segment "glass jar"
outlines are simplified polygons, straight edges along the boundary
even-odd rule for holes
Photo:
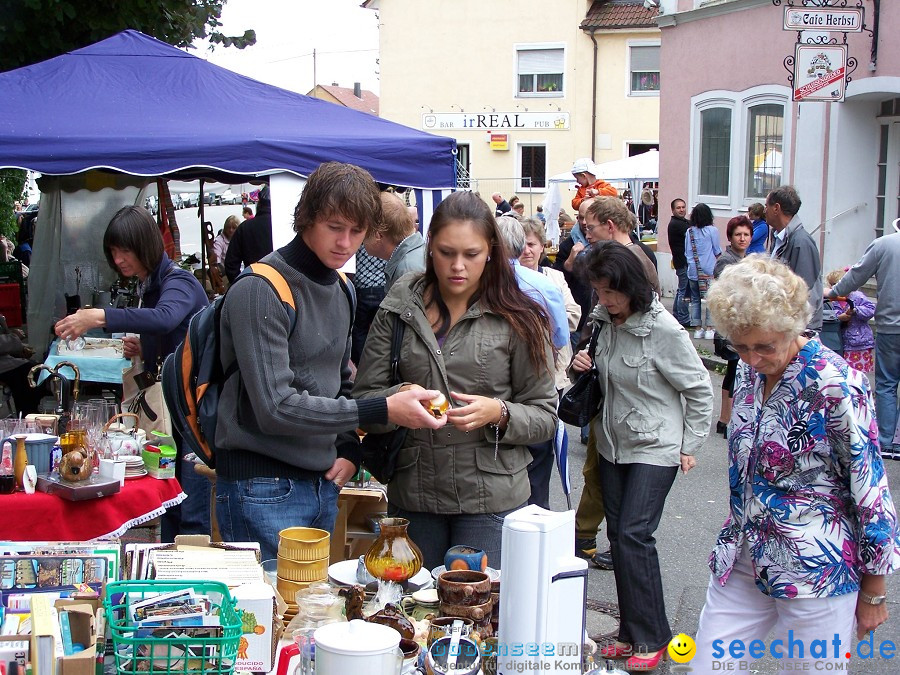
[[[406,518],[389,518],[380,519],[380,533],[365,555],[364,559],[367,570],[377,579],[399,583],[407,581],[421,570],[423,557],[419,549],[409,537],[407,530],[409,522]]]

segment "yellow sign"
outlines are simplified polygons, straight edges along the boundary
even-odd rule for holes
[[[490,139],[491,150],[509,150],[508,134],[491,134]]]

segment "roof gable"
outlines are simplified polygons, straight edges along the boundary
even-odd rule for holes
[[[594,0],[580,26],[581,30],[599,29],[655,28],[658,9],[645,9],[642,0]]]

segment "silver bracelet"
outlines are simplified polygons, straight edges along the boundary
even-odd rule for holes
[[[508,408],[503,400],[496,397],[494,398],[500,403],[501,409],[501,413],[499,421],[495,424],[491,423],[489,426],[493,428],[495,432],[495,449],[494,460],[497,461],[499,450],[500,427],[504,419],[509,419],[509,413]]]

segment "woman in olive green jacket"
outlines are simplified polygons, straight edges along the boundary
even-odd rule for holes
[[[451,403],[447,425],[437,430],[410,430],[398,459],[396,472],[388,487],[389,513],[410,519],[410,537],[419,545],[429,568],[440,564],[448,547],[462,543],[487,551],[490,566],[499,567],[502,517],[527,503],[530,493],[527,469],[531,457],[526,446],[550,439],[556,431],[554,368],[548,320],[540,307],[519,289],[488,206],[472,193],[458,191],[443,201],[435,212],[429,228],[425,274],[408,276],[394,284],[371,325],[354,387],[355,398],[381,396],[411,385],[440,390]],[[396,315],[405,325],[399,368],[402,384],[390,388],[390,345]],[[390,430],[385,426],[365,429],[373,433]]]

